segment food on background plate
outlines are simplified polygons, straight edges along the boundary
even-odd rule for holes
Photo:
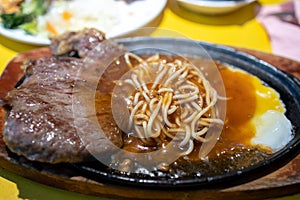
[[[2,101],[2,105],[8,108],[3,134],[3,139],[10,150],[31,160],[50,163],[67,162],[82,162],[91,158],[88,148],[98,155],[118,155],[110,141],[121,150],[137,153],[146,153],[165,148],[172,140],[176,140],[184,148],[177,160],[168,165],[161,163],[156,170],[172,174],[176,177],[197,172],[200,176],[225,173],[246,168],[264,160],[283,147],[293,138],[291,122],[284,116],[285,108],[278,93],[273,89],[264,85],[258,78],[245,72],[220,63],[217,64],[225,84],[226,96],[220,96],[205,77],[197,65],[182,57],[158,54],[142,55],[127,52],[124,48],[106,39],[103,33],[92,28],[77,32],[68,32],[53,39],[51,44],[52,56],[29,61],[25,63],[26,77],[23,83],[10,92]],[[153,172],[143,170],[143,163],[137,163],[129,158],[122,158],[116,162],[115,157],[111,159],[111,167],[124,171],[149,173]],[[224,127],[218,141],[210,153],[203,158],[200,153],[200,147],[210,139],[205,137],[210,127]],[[225,119],[220,118],[215,105],[219,100],[227,103],[227,111]],[[74,96],[79,94],[80,98],[79,110],[81,118],[74,119],[72,107]],[[127,104],[117,104],[117,118],[112,106],[116,96]],[[95,92],[95,104],[87,104],[87,97],[90,92]],[[95,109],[97,121],[90,120]],[[96,91],[91,91],[90,86],[96,83]],[[102,127],[103,133],[98,132],[98,123]],[[199,65],[203,64],[200,58],[195,58]],[[99,71],[104,73],[98,78]],[[100,140],[95,140],[100,133]],[[85,139],[81,141],[83,132]],[[81,135],[76,133],[80,129]]]
[[[0,21],[3,25],[3,27],[10,29],[16,29],[18,28],[23,30],[30,34],[37,34],[38,30],[37,29],[38,24],[37,21],[37,17],[46,13],[48,8],[49,8],[51,1],[47,0],[46,1],[42,0],[32,0],[27,1],[19,1],[16,8],[14,10],[6,9],[4,4],[2,2],[1,6],[3,9],[3,11],[0,16],[1,21]]]
[[[113,0],[45,0],[24,0],[15,5],[13,9],[6,9],[2,4],[4,12],[0,12],[0,21],[5,29],[17,29],[24,30],[27,34],[35,36],[41,39],[47,39],[67,31],[77,31],[87,27],[100,29],[107,33],[114,35],[118,31],[129,30],[125,27],[137,27],[133,24],[133,20],[140,24],[139,18],[143,14],[140,10],[141,5],[139,2],[131,1],[130,2]]]
[[[8,13],[19,12],[20,10],[20,5],[22,2],[22,0],[1,0],[0,3],[0,14],[4,13]]]
[[[38,16],[37,21],[37,32],[39,37],[43,37],[45,38],[57,35],[67,31],[75,31],[80,30],[86,27],[90,27],[97,28],[107,33],[111,32],[115,26],[117,26],[120,22],[118,10],[118,6],[124,2],[118,2],[114,0],[80,0],[64,1],[58,0],[60,1],[53,1],[45,14],[46,15]]]

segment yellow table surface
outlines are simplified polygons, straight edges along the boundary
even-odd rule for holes
[[[226,45],[241,47],[258,50],[271,53],[272,51],[270,43],[267,34],[263,28],[255,18],[255,8],[258,4],[258,2],[242,8],[232,13],[220,16],[207,16],[190,12],[184,9],[179,8],[175,2],[169,0],[168,4],[162,15],[149,24],[149,26],[156,26],[165,29],[174,31],[181,35],[191,39]],[[23,199],[38,200],[59,199],[69,200],[89,199],[87,200],[104,199],[102,198],[92,197],[61,190],[37,183],[8,172],[0,168],[0,200],[9,200],[21,198]],[[16,42],[0,35],[0,75],[8,62],[17,54],[37,47]],[[283,2],[283,0],[260,0],[259,3],[264,5]],[[284,200],[300,199],[300,194],[292,196],[280,198]],[[154,35],[158,32],[153,32]]]

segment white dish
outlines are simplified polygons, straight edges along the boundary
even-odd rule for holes
[[[119,37],[127,34],[131,32],[148,24],[160,14],[163,10],[168,0],[140,0],[129,4],[121,3],[119,10],[114,13],[119,16],[119,22],[111,31],[106,33],[106,36],[109,38]],[[36,36],[27,34],[25,31],[17,29],[5,29],[0,22],[0,34],[8,38],[21,42],[36,45],[49,45],[51,41],[47,38],[38,37]]]
[[[183,7],[192,11],[210,15],[225,14],[236,10],[242,7],[255,1],[256,0],[177,0],[178,4]]]

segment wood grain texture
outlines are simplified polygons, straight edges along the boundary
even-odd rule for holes
[[[176,191],[152,190],[114,185],[103,182],[96,182],[81,176],[72,170],[68,170],[68,165],[63,164],[51,165],[27,161],[26,159],[12,155],[8,152],[2,139],[2,133],[0,132],[0,166],[8,171],[41,183],[67,190],[97,196],[117,198],[140,199],[232,199],[259,199],[277,197],[288,195],[300,192],[300,154],[283,167],[268,175],[245,184],[239,185],[234,187],[216,190],[217,189],[193,190],[180,190]],[[29,58],[36,58],[42,56],[47,56],[51,54],[48,48],[43,48],[19,55],[9,63],[0,79],[0,97],[5,96],[9,90],[13,88],[15,84],[23,75],[23,70],[20,68],[23,61]],[[262,60],[270,63],[279,68],[292,74],[296,77],[300,79],[300,63],[292,60],[256,51],[245,49],[239,49],[239,50],[250,54]],[[0,111],[0,130],[4,129],[3,128],[5,113],[2,108]]]

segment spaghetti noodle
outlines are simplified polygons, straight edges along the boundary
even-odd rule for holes
[[[130,94],[126,98],[127,108],[129,112],[129,118],[128,125],[146,146],[152,141],[171,140],[178,140],[180,147],[186,147],[182,155],[188,155],[194,150],[194,140],[201,143],[209,141],[205,136],[208,131],[210,126],[218,124],[223,125],[223,121],[219,118],[215,107],[218,99],[217,91],[213,88],[200,70],[188,61],[177,59],[171,62],[161,59],[158,54],[152,56],[146,59],[132,53],[126,53],[124,57],[127,64],[131,69],[131,74],[123,80],[118,82],[119,86],[126,85],[134,88],[134,92]]]

